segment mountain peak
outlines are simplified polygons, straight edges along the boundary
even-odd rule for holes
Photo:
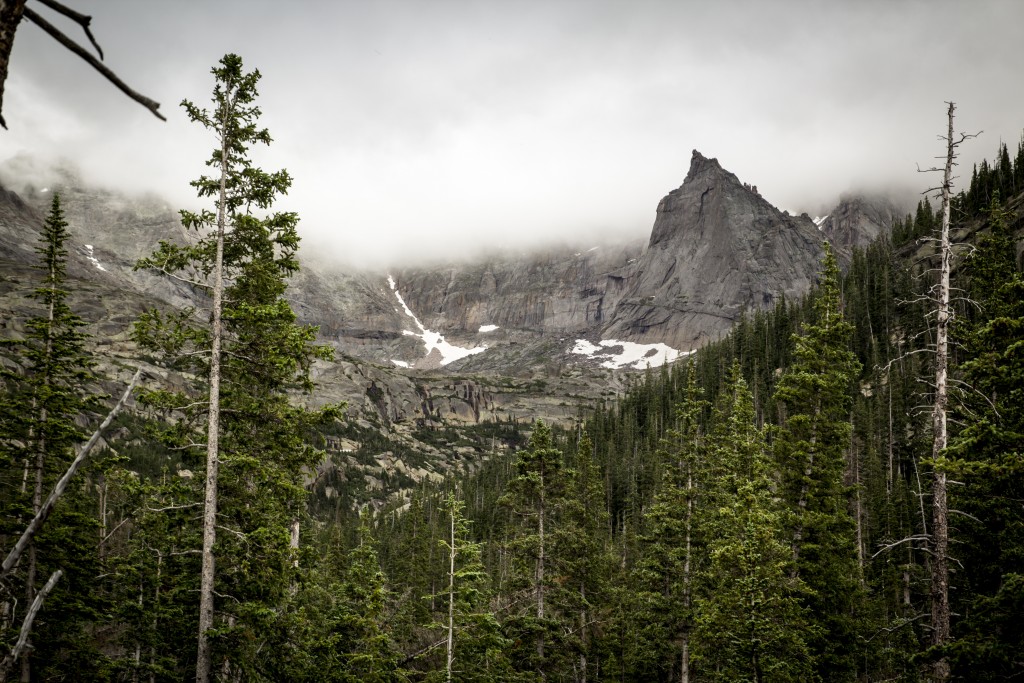
[[[725,174],[730,176],[734,175],[724,169],[716,158],[709,158],[702,155],[698,150],[694,149],[691,156],[691,161],[689,170],[684,180],[684,184],[704,175],[711,174]]]
[[[822,253],[821,236],[811,219],[805,216],[793,217],[771,205],[753,186],[742,182],[716,160],[693,150],[690,169],[682,185],[661,199],[648,245],[604,335],[636,341],[663,339],[674,348],[690,349],[727,330],[745,309],[771,306],[778,296],[796,297],[809,289],[817,272],[817,263]]]

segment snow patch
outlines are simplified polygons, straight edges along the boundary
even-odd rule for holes
[[[645,344],[611,339],[607,340],[601,340],[598,346],[585,339],[577,339],[571,353],[585,356],[602,361],[600,366],[612,369],[619,369],[626,367],[639,370],[649,366],[653,368],[672,362],[681,357],[688,355],[693,351],[681,352],[663,343],[651,344]],[[611,350],[619,347],[623,348],[621,352],[616,353]]]
[[[459,359],[485,351],[487,347],[481,346],[470,348],[460,347],[447,342],[442,334],[426,329],[425,327],[410,309],[397,289],[395,281],[389,274],[387,280],[390,287],[406,315],[412,319],[419,331],[403,330],[404,335],[420,337],[426,348],[426,354],[429,355],[436,349],[441,355],[440,365],[444,366]]]
[[[825,221],[828,219],[829,215],[827,215],[820,217],[816,217],[812,219],[814,223],[819,230],[822,230],[822,227]]]
[[[398,367],[409,369],[411,366],[409,363],[404,361],[392,359],[391,362]]]
[[[49,189],[48,187],[44,187],[38,192],[43,193],[45,193],[49,191]]]
[[[499,329],[499,326],[491,324],[485,325],[480,325],[478,332],[483,333],[491,332]]]
[[[107,269],[102,266],[99,262],[94,256],[94,249],[93,245],[86,244],[88,245],[84,245],[87,252],[86,257],[95,267],[102,271],[107,272]]]

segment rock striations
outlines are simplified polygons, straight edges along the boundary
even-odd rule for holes
[[[380,472],[394,470],[416,479],[439,478],[452,467],[472,467],[484,456],[479,449],[461,455],[456,441],[440,436],[484,422],[508,424],[541,418],[550,423],[571,424],[585,408],[616,395],[629,379],[616,370],[665,363],[724,333],[745,310],[771,305],[781,294],[793,298],[807,291],[816,276],[824,237],[808,216],[793,217],[777,209],[713,160],[694,153],[684,184],[661,201],[648,245],[584,246],[388,272],[345,272],[320,264],[306,263],[289,286],[289,297],[301,322],[319,325],[320,340],[335,347],[337,361],[317,363],[315,403],[346,401],[349,407],[348,435],[332,446],[332,462],[350,477],[363,470],[380,487]],[[28,298],[37,276],[33,268],[40,227],[55,189],[61,192],[71,234],[68,269],[72,307],[88,322],[101,375],[112,381],[136,365],[147,369],[151,387],[182,387],[193,381],[170,367],[157,367],[140,354],[129,333],[140,312],[161,302],[172,307],[206,306],[202,292],[132,268],[161,240],[188,241],[173,210],[160,200],[91,188],[73,173],[60,173],[45,185],[29,186],[26,172],[0,167],[0,340],[23,337],[25,321],[37,304]],[[834,213],[835,229],[857,243],[869,229],[855,207]],[[418,454],[411,465],[395,458],[398,451]],[[0,363],[18,372],[17,360],[0,355]]]
[[[717,160],[704,157],[694,149],[688,174],[681,187],[669,193],[659,204],[649,245],[629,276],[629,282],[604,334],[611,337],[641,341],[660,341],[687,351],[726,332],[744,310],[772,305],[782,295],[794,298],[807,291],[814,280],[823,251],[823,238],[807,214],[795,217],[772,206],[753,187],[741,183],[735,175],[723,169]]]
[[[608,358],[578,352],[580,339],[608,357],[623,341],[665,345],[684,353],[726,332],[745,310],[772,305],[782,295],[795,298],[808,290],[816,276],[824,235],[807,215],[793,216],[776,208],[714,160],[694,151],[684,183],[661,200],[648,244],[567,247],[530,254],[505,254],[470,262],[397,270],[390,273],[343,272],[321,265],[304,265],[289,291],[300,321],[320,325],[321,338],[346,358],[391,367],[460,371],[526,378],[560,375],[566,366],[608,364]],[[186,306],[196,294],[131,267],[161,239],[187,240],[172,209],[156,198],[129,198],[105,190],[89,189],[71,172],[62,169],[49,191],[19,186],[18,194],[0,189],[0,262],[23,265],[32,261],[36,229],[54,188],[59,186],[73,236],[71,272],[102,287],[111,303],[132,295],[134,304],[116,303],[123,311],[138,311],[148,298]],[[839,245],[859,244],[890,225],[895,210],[877,203],[847,200],[823,224]]]

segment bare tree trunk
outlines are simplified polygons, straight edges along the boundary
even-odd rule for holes
[[[19,638],[11,652],[0,664],[0,680],[6,680],[7,673],[22,654],[28,645],[28,641],[36,615],[41,608],[46,597],[63,574],[62,570],[57,569],[36,596],[29,608],[21,628]]]
[[[862,497],[860,473],[860,459],[854,444],[854,437],[851,429],[850,450],[849,448],[852,480],[855,491],[854,510],[856,526],[857,555],[861,586],[865,586],[865,572],[866,558],[864,538],[864,513]],[[850,419],[852,424],[853,417],[851,413]]]
[[[692,599],[691,588],[691,569],[692,543],[691,539],[693,507],[693,477],[692,470],[688,473],[687,482],[687,501],[684,568],[683,573],[683,602],[687,612],[687,620],[689,620],[689,611]],[[680,673],[680,683],[689,683],[690,677],[690,635],[689,622],[684,627],[682,638]]]
[[[142,652],[141,643],[138,632],[136,634],[134,653],[134,668],[132,674],[132,683],[138,683]],[[145,586],[144,581],[140,579],[138,602],[139,611],[142,612],[144,605],[144,592]]]
[[[540,503],[538,519],[539,543],[539,549],[536,574],[537,588],[537,619],[542,622],[545,617],[545,589],[544,584],[545,576],[545,490],[543,482],[540,491]],[[545,639],[542,631],[537,643],[537,654],[542,666],[545,654]],[[542,668],[540,675],[542,680],[546,680],[546,674]]]
[[[38,516],[42,506],[42,499],[46,443],[45,434],[40,433],[36,449],[34,485],[32,498],[33,516]],[[25,605],[30,605],[34,602],[37,569],[38,565],[36,547],[33,539],[28,546],[28,564],[26,576],[25,593]],[[26,683],[31,680],[31,659],[28,655],[21,659],[21,671],[20,680]],[[45,422],[47,414],[45,407],[40,410],[40,426]],[[52,305],[51,307],[51,324],[52,322]]]
[[[893,489],[894,477],[894,443],[893,420],[892,383],[892,378],[889,374],[887,381],[888,415],[887,462],[886,499],[887,504],[890,501]]]
[[[162,572],[162,554],[159,550],[157,553],[157,568],[155,585],[153,609],[154,613],[153,622],[153,633],[156,634],[159,626],[159,617],[160,591]],[[151,645],[150,652],[150,683],[156,683],[156,650],[155,645]]]
[[[583,644],[579,658],[579,683],[587,683],[588,677],[588,668],[586,652],[588,646],[587,621],[587,612],[585,608],[580,611],[579,617],[580,619],[580,637]],[[585,594],[585,588],[581,584],[580,589],[581,604],[585,604],[586,599]]]
[[[447,655],[446,670],[448,683],[452,683],[452,678],[454,655],[454,605],[455,599],[454,588],[456,549],[455,524],[455,509],[453,505],[450,523],[449,576],[448,599],[449,599],[448,612]]]
[[[203,529],[203,539],[196,678],[197,683],[209,683],[212,673],[212,656],[208,632],[213,627],[214,615],[214,601],[215,559],[213,554],[216,538],[217,497],[218,493],[220,392],[221,366],[220,362],[222,335],[223,259],[227,196],[226,185],[228,169],[229,143],[228,123],[231,113],[228,103],[230,98],[223,104],[220,134],[221,140],[221,171],[218,207],[216,253],[213,271],[214,279],[212,299],[211,349],[209,379],[209,401]]]
[[[938,299],[936,341],[936,383],[933,417],[933,443],[932,458],[935,465],[932,492],[932,529],[933,551],[931,594],[931,607],[932,645],[938,647],[946,645],[950,639],[950,611],[948,589],[948,521],[947,474],[940,462],[948,442],[947,419],[948,395],[948,329],[950,318],[950,283],[951,249],[949,233],[951,181],[955,146],[953,138],[954,103],[950,101],[948,109],[947,151],[942,188],[941,260]],[[934,663],[933,678],[938,683],[949,680],[950,668],[946,657],[941,657]]]
[[[2,112],[2,106],[5,82],[8,74],[8,66],[16,31],[23,16],[25,0],[0,0],[0,112]],[[6,123],[1,113],[0,116],[0,127],[7,128]]]
[[[47,407],[44,405],[38,408],[38,441],[35,445],[34,485],[32,499],[33,517],[38,516],[42,507],[43,500],[44,478],[47,450],[46,433],[44,428],[48,415]],[[55,291],[56,263],[51,259],[49,265],[49,279],[51,283],[47,315],[47,325],[45,349],[46,366],[42,380],[44,385],[49,385],[49,371],[52,361],[52,343],[55,311],[54,306]],[[31,540],[28,550],[28,564],[25,593],[26,605],[32,605],[34,598],[38,563],[35,542]],[[21,661],[21,681],[28,683],[31,679],[31,657],[25,656]],[[37,407],[33,398],[33,409]]]
[[[109,426],[119,413],[135,386],[141,374],[140,369],[135,374],[121,398],[92,436],[55,486],[39,511],[23,532],[15,546],[8,554],[0,567],[0,578],[8,576],[52,511],[57,501],[65,491],[70,481],[95,446],[102,434]]]

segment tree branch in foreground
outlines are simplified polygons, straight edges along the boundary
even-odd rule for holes
[[[58,42],[63,45],[89,64],[130,98],[147,108],[159,119],[166,121],[165,117],[158,111],[159,103],[135,91],[126,84],[112,71],[82,47],[72,40],[30,8],[24,7],[24,16],[41,28]]]
[[[54,0],[37,0],[42,4],[67,17],[80,25],[98,54],[100,59],[104,59],[103,51],[91,32],[90,27],[92,17],[87,15],[82,14]]]

